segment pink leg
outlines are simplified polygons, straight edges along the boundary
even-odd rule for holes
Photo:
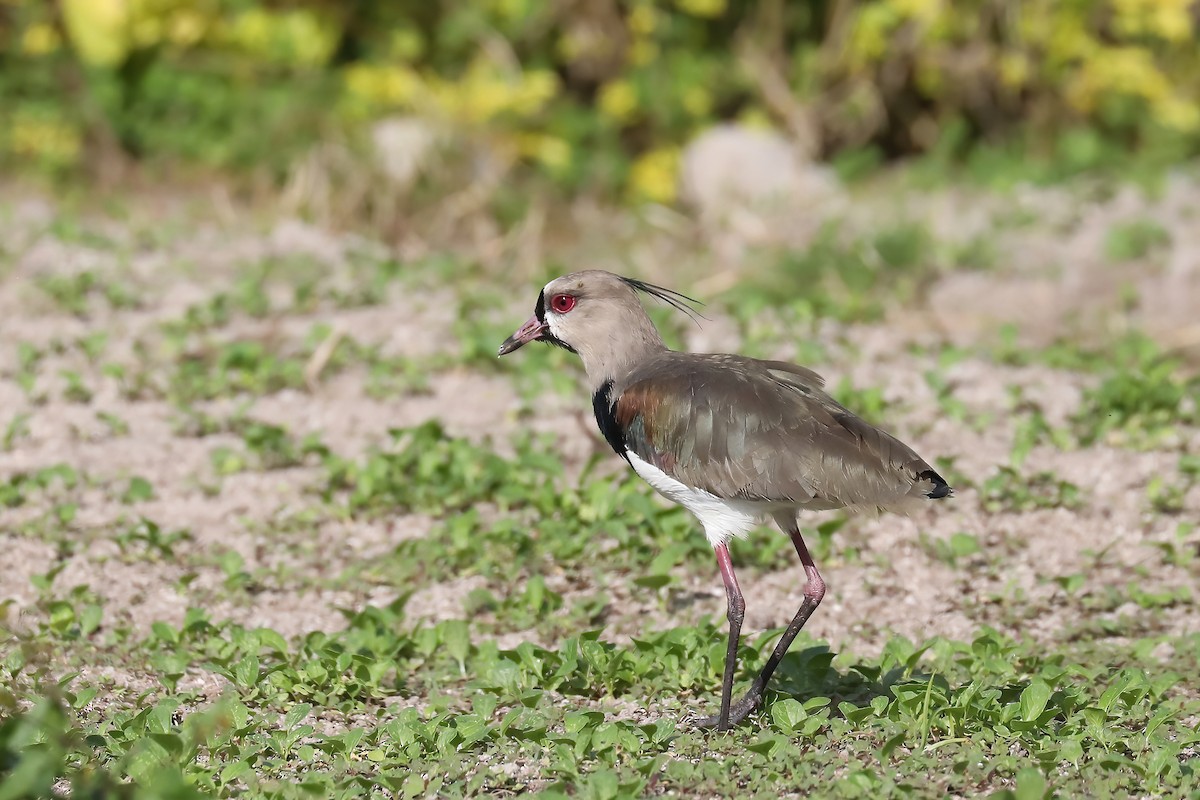
[[[723,683],[721,715],[698,720],[697,726],[723,729],[738,724],[757,707],[771,678],[796,637],[823,598],[827,587],[814,562],[793,519],[785,528],[803,565],[807,579],[803,601],[792,621],[781,637],[764,667],[744,697],[731,707],[729,703],[732,686],[733,671],[736,659],[737,640],[744,614],[744,603],[730,564],[727,572],[728,552],[724,546],[718,550],[718,560],[725,582],[730,605],[730,645],[727,653],[725,679]],[[736,592],[738,608],[736,630],[734,626],[734,592]]]
[[[727,544],[722,544],[714,548],[727,596],[727,616],[729,623],[729,636],[722,687],[721,710],[716,720],[716,729],[725,730],[730,727],[730,713],[734,675],[736,666],[740,632],[744,618],[745,604],[731,560]]]

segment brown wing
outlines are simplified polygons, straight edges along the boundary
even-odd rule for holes
[[[625,447],[684,483],[720,496],[831,507],[888,507],[912,496],[944,497],[950,491],[944,480],[909,447],[853,415],[824,392],[822,379],[810,370],[781,362],[761,361],[737,356],[668,353],[636,369],[618,390],[613,410]]]

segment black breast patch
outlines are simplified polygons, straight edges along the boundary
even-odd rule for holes
[[[615,402],[611,397],[613,385],[611,380],[601,385],[593,396],[593,410],[599,430],[616,453],[628,461],[624,433],[616,419],[615,410]]]

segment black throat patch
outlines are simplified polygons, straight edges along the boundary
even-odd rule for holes
[[[538,341],[550,344],[567,350],[573,353],[578,353],[574,348],[551,333],[548,328],[538,337]],[[535,308],[535,316],[539,323],[546,325],[545,294],[544,289],[540,293]]]
[[[624,434],[615,415],[615,401],[611,397],[613,385],[611,380],[602,384],[593,395],[593,409],[598,428],[606,440],[617,454],[629,462]]]

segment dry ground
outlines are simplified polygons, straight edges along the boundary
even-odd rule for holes
[[[10,602],[9,621],[37,619],[40,598],[64,595],[80,585],[101,598],[105,625],[144,631],[157,619],[179,624],[188,606],[292,635],[344,625],[342,610],[380,604],[410,590],[410,617],[462,618],[464,598],[486,582],[477,576],[400,587],[362,571],[405,539],[435,535],[439,521],[423,514],[364,519],[331,512],[320,500],[324,469],[310,457],[276,468],[222,469],[222,453],[246,451],[237,420],[279,425],[298,438],[312,433],[342,457],[357,458],[387,439],[387,430],[439,419],[449,434],[508,448],[509,437],[529,427],[553,435],[553,448],[573,471],[603,446],[588,417],[588,398],[571,372],[557,390],[526,391],[520,382],[551,358],[536,347],[491,367],[475,354],[460,314],[479,315],[485,331],[516,327],[528,314],[540,285],[532,271],[405,263],[369,302],[357,298],[389,253],[361,237],[321,230],[292,219],[220,219],[201,204],[154,209],[133,202],[116,214],[75,214],[47,200],[8,197],[0,207],[0,424],[9,427],[0,461],[0,482],[62,464],[78,473],[79,485],[32,490],[0,513],[0,601]],[[1200,182],[1180,174],[1158,194],[1030,189],[1001,197],[955,190],[872,193],[853,205],[846,226],[861,231],[902,218],[929,227],[938,250],[988,248],[995,254],[987,266],[947,272],[876,321],[822,322],[809,332],[768,311],[746,324],[721,303],[721,294],[751,268],[709,255],[704,235],[679,218],[662,225],[610,220],[612,236],[564,247],[557,263],[632,271],[711,302],[703,326],[678,326],[691,349],[735,351],[747,345],[789,359],[819,350],[824,359],[808,363],[830,381],[882,392],[885,424],[928,458],[945,458],[961,485],[954,498],[911,517],[856,518],[836,534],[822,567],[830,590],[810,629],[840,651],[874,653],[892,636],[969,638],[983,624],[1014,636],[1054,641],[1109,620],[1134,617],[1140,630],[1174,635],[1200,631],[1194,596],[1196,566],[1163,559],[1184,522],[1200,519],[1200,482],[1181,483],[1180,455],[1200,452],[1200,429],[1183,426],[1150,447],[1132,447],[1112,436],[1085,447],[1035,443],[1018,474],[1049,473],[1080,488],[1079,506],[989,510],[976,489],[1010,459],[1025,409],[1038,408],[1051,428],[1068,428],[1098,374],[1051,367],[1041,356],[1054,341],[1103,344],[1127,330],[1141,330],[1193,365],[1200,349]],[[636,586],[637,573],[602,576],[567,568],[546,582],[570,601],[601,586],[611,599],[606,636],[616,638],[723,614],[724,600],[714,568],[678,575],[665,596]],[[181,403],[170,383],[182,363],[211,363],[229,342],[255,342],[310,370],[307,379],[259,388],[227,388]],[[787,559],[745,578],[748,630],[785,625],[800,600],[802,572]],[[328,360],[316,344],[332,330],[345,343],[375,346],[375,359],[417,365],[413,387],[372,390],[381,373],[363,359]],[[227,318],[173,341],[166,330],[218,296],[251,296],[260,284],[268,306],[249,312],[236,304]],[[1113,231],[1146,220],[1164,231],[1168,240],[1123,258],[1113,257]],[[162,532],[187,531],[165,556],[120,540],[139,517],[154,521]],[[1003,323],[1016,324],[1018,364],[995,359]],[[936,548],[960,532],[974,538],[980,550],[950,560]],[[1184,487],[1170,509],[1156,508],[1148,491],[1156,480]],[[1152,595],[1177,594],[1178,601],[1143,605],[1127,599],[1131,584]],[[503,642],[542,637],[535,629],[504,632]],[[229,590],[235,573],[251,575],[252,591]],[[127,492],[135,475],[148,481],[153,496]],[[487,297],[488,307],[464,311],[466,295]],[[1114,603],[1078,601],[1105,597],[1110,586],[1121,590]],[[114,683],[142,681],[139,675],[113,675]],[[54,508],[74,504],[65,522]],[[1179,546],[1196,547],[1194,531]]]

